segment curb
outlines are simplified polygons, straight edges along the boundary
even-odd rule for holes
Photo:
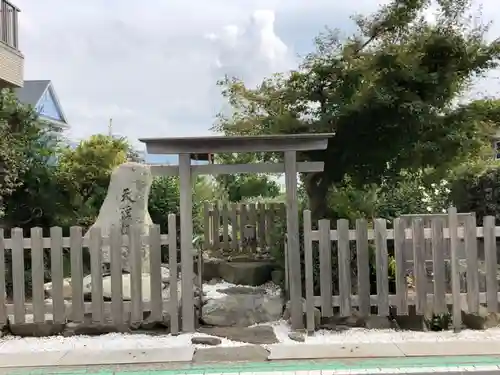
[[[60,351],[9,353],[0,354],[0,369],[19,368],[88,366],[139,365],[174,368],[200,366],[212,363],[216,366],[226,363],[234,369],[239,364],[251,363],[263,366],[282,361],[300,361],[305,363],[313,359],[317,365],[319,360],[345,360],[370,361],[377,360],[388,363],[403,359],[434,358],[438,363],[442,358],[461,357],[493,358],[500,366],[500,341],[484,341],[467,342],[418,342],[343,344],[276,344],[267,346],[251,345],[228,347],[212,347],[195,349],[193,346],[100,351],[91,349]]]
[[[0,368],[31,367],[50,367],[116,365],[143,364],[166,363],[192,363],[195,350],[193,347],[171,347],[169,348],[153,348],[122,350],[115,350],[103,351],[87,349],[81,350],[58,351],[36,352],[10,353],[0,354]]]
[[[152,365],[120,365],[65,367],[59,366],[32,368],[8,368],[0,369],[0,374],[5,375],[235,375],[239,374],[258,375],[295,375],[299,374],[318,375],[332,375],[403,374],[411,373],[425,375],[433,375],[437,373],[446,373],[456,375],[472,372],[483,375],[497,375],[500,371],[500,356],[476,356],[462,357],[422,357],[416,358],[408,357],[392,358],[350,359],[327,360],[279,361],[255,362],[208,363],[202,364],[179,363],[175,366],[167,363]]]
[[[487,355],[500,356],[500,341],[496,341],[484,340],[485,341],[421,342],[379,343],[343,344],[309,344],[289,345],[279,344],[268,346],[270,353],[267,360],[296,360],[319,359],[362,358],[378,358],[425,357],[454,356],[470,356],[474,355],[478,356]]]

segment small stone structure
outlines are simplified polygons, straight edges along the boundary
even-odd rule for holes
[[[117,226],[121,228],[122,234],[130,234],[130,227],[133,225],[139,225],[143,227],[142,233],[146,235],[149,231],[149,227],[153,224],[148,209],[148,198],[153,178],[150,169],[149,165],[131,162],[127,162],[119,166],[113,171],[105,200],[102,205],[98,216],[95,222],[85,236],[89,236],[90,230],[96,227],[100,228],[103,236],[108,236],[111,226]],[[144,245],[141,250],[142,254],[142,273],[149,273],[149,247]],[[129,262],[129,248],[124,246],[122,249],[122,266],[124,270],[129,271],[130,267]],[[102,251],[103,266],[109,266],[110,262],[110,251],[109,246],[103,246]]]

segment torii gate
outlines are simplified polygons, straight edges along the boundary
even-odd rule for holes
[[[235,136],[192,137],[174,138],[144,138],[139,140],[146,144],[146,149],[149,154],[179,154],[179,166],[161,165],[151,165],[152,175],[163,176],[179,176],[180,184],[180,215],[181,249],[182,329],[186,332],[194,332],[193,254],[192,191],[192,177],[198,175],[213,175],[243,173],[284,173],[286,189],[287,243],[291,308],[291,324],[294,329],[303,328],[302,291],[299,234],[299,217],[297,195],[297,172],[321,172],[324,168],[324,162],[296,162],[296,151],[325,150],[332,134],[294,134],[292,135]],[[284,163],[227,164],[190,165],[192,154],[203,155],[222,153],[246,153],[249,152],[284,152]]]

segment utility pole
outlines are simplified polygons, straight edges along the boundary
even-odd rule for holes
[[[112,118],[109,119],[108,132],[108,136],[111,137],[112,137],[113,133],[112,135],[112,120],[113,122]]]

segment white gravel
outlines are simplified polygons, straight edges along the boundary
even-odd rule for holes
[[[182,334],[177,336],[165,335],[158,336],[122,334],[110,334],[99,336],[83,336],[65,337],[59,336],[43,338],[22,338],[11,336],[7,336],[0,339],[0,354],[26,352],[62,351],[83,349],[90,350],[119,350],[192,346],[191,337],[208,335],[196,333],[194,334]],[[478,341],[500,341],[500,328],[495,328],[482,331],[465,330],[457,334],[450,332],[423,332],[384,330],[370,330],[357,328],[341,332],[334,332],[323,330],[318,331],[312,336],[306,338],[305,344],[383,343],[412,342],[445,342]],[[286,321],[271,323],[279,341],[285,344],[304,345],[288,338],[290,329]],[[218,346],[228,347],[242,346],[247,344],[221,338],[222,343]],[[204,345],[194,345],[198,348],[205,347]]]
[[[203,285],[203,291],[205,294],[206,299],[217,299],[225,297],[226,295],[222,290],[233,287],[238,287],[253,288],[264,289],[268,295],[278,295],[282,292],[279,286],[271,282],[265,284],[258,287],[253,287],[246,285],[240,285],[234,284],[224,281],[215,282]]]
[[[319,330],[312,336],[305,336],[305,343],[313,344],[330,343],[328,344],[359,343],[381,343],[414,342],[435,342],[468,341],[500,341],[500,328],[492,328],[484,331],[470,330],[464,330],[458,333],[450,331],[436,332],[400,331],[389,329],[382,330],[357,328],[353,328],[345,331],[338,332],[334,332],[326,330]],[[271,324],[279,341],[288,344],[302,344],[287,338],[291,327],[284,321],[280,321]]]
[[[191,346],[191,338],[198,336],[208,337],[207,335],[198,333],[192,334],[183,334],[176,336],[167,335],[157,336],[152,336],[140,334],[120,334],[114,333],[98,336],[81,336],[65,337],[59,336],[40,338],[21,338],[13,336],[7,336],[0,339],[0,354],[11,353],[57,351],[82,350],[80,349],[101,351],[118,350],[143,349]],[[246,344],[221,338],[221,346],[241,346]],[[206,347],[203,345],[193,345],[196,347]]]
[[[98,336],[83,336],[65,337],[59,336],[43,338],[23,338],[12,336],[0,337],[0,354],[8,353],[31,352],[61,351],[85,349],[90,350],[118,350],[191,346],[191,337],[208,335],[196,333],[194,334],[182,334],[177,336],[167,335],[154,336],[139,334],[110,334]],[[335,332],[324,330],[317,331],[313,336],[305,336],[305,344],[314,344],[372,343],[411,342],[440,342],[483,341],[500,341],[500,328],[494,328],[483,331],[464,330],[456,334],[450,331],[444,332],[424,332],[385,330],[370,330],[357,328],[339,332]],[[237,285],[222,281],[203,285],[203,290],[206,294],[206,299],[217,299],[225,296],[223,290]],[[289,325],[284,321],[270,323],[280,343],[300,345],[304,344],[291,340],[288,336],[290,329]],[[265,289],[267,294],[274,295],[281,292],[278,286],[271,283],[258,287]],[[248,344],[221,338],[221,346],[242,346]],[[195,345],[195,347],[205,347],[202,345]]]

